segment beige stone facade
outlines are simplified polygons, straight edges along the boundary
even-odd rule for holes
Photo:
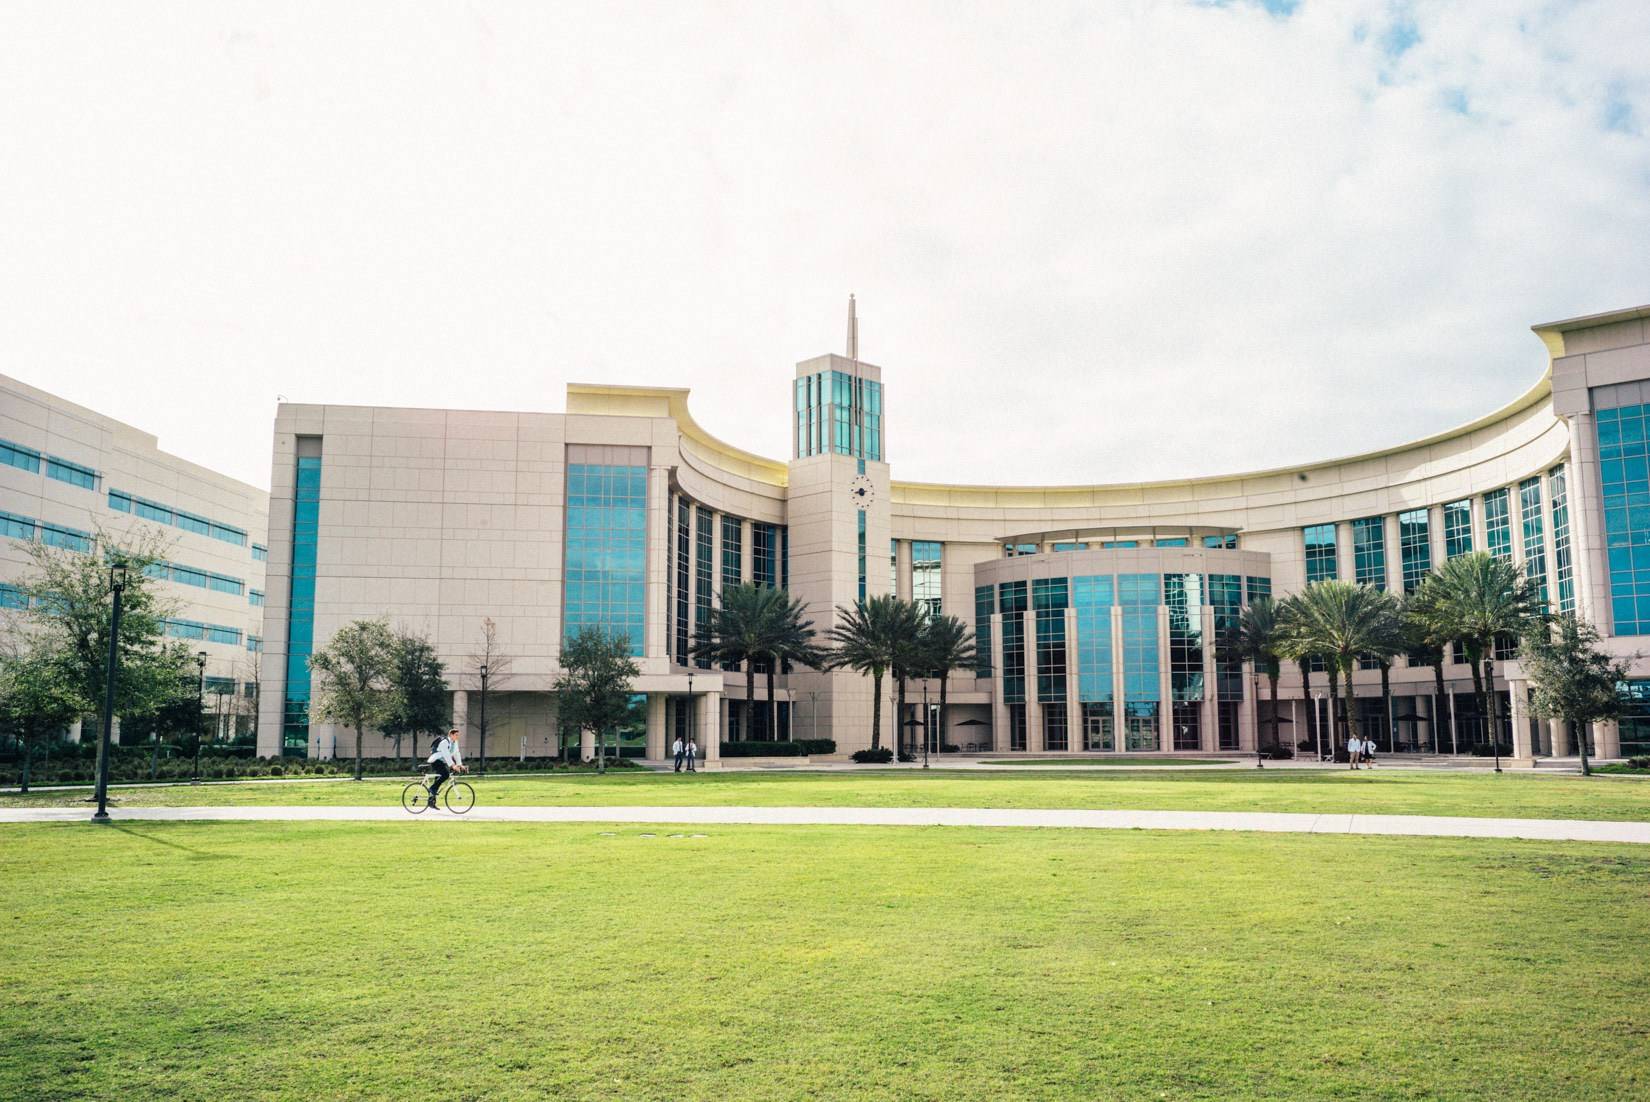
[[[318,723],[294,736],[294,710],[286,706],[288,591],[292,571],[295,463],[306,446],[320,455],[313,645],[353,619],[381,615],[431,636],[449,669],[457,713],[476,726],[471,658],[485,617],[495,620],[513,675],[490,695],[492,754],[543,753],[555,729],[547,695],[570,616],[605,615],[577,528],[587,510],[567,497],[578,471],[645,471],[645,556],[631,572],[647,718],[646,755],[658,758],[671,734],[692,729],[712,759],[720,737],[751,735],[742,673],[697,667],[682,645],[728,580],[772,580],[804,599],[821,630],[858,596],[920,595],[989,636],[989,661],[952,678],[947,744],[1012,752],[1252,750],[1264,718],[1302,742],[1323,707],[1292,670],[1283,677],[1277,714],[1256,697],[1254,671],[1223,664],[1212,643],[1236,600],[1300,590],[1310,570],[1402,591],[1427,568],[1468,547],[1512,556],[1545,580],[1555,607],[1572,608],[1611,632],[1612,583],[1594,404],[1637,404],[1624,387],[1650,378],[1650,310],[1640,309],[1535,327],[1553,355],[1552,368],[1506,407],[1453,431],[1374,453],[1249,474],[1151,483],[1027,488],[902,482],[892,476],[900,448],[877,366],[832,355],[799,363],[794,378],[795,449],[788,462],[756,456],[709,436],[690,416],[686,389],[572,385],[564,414],[281,405],[274,428],[262,750],[298,752],[330,754],[342,736]],[[1399,660],[1389,672],[1394,708],[1375,719],[1394,752],[1463,753],[1487,735],[1467,708],[1469,669],[1447,663],[1445,697],[1436,696],[1433,669]],[[834,738],[841,754],[869,744],[870,684],[856,674],[793,672],[775,680],[790,734]],[[1528,717],[1517,663],[1508,664],[1515,753],[1521,760],[1573,750],[1573,735]],[[1018,691],[1005,681],[1004,617],[1025,643]],[[1380,670],[1356,673],[1358,696],[1380,698]],[[846,412],[865,437],[841,436],[827,420]],[[1594,732],[1599,753],[1621,750],[1615,729]],[[1157,722],[1148,729],[1144,715],[1155,676]],[[885,701],[883,739],[891,741],[895,722]],[[887,380],[895,414],[900,391],[896,373]],[[1622,652],[1650,649],[1623,637]],[[1013,608],[1022,581],[1028,604]]]
[[[30,568],[26,544],[37,539],[61,547],[82,547],[87,536],[102,529],[119,539],[139,527],[159,532],[168,543],[167,560],[159,589],[174,606],[167,633],[206,656],[204,704],[225,736],[250,727],[255,717],[254,695],[260,676],[268,496],[264,491],[164,452],[153,435],[5,376],[0,376],[0,513],[4,514],[5,538],[0,539],[0,603],[16,602],[10,585]]]

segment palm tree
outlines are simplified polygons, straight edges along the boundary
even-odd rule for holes
[[[1494,680],[1495,643],[1498,636],[1522,638],[1534,633],[1546,616],[1538,585],[1525,577],[1519,564],[1484,552],[1472,552],[1448,560],[1436,568],[1421,587],[1428,592],[1422,604],[1422,613],[1434,636],[1461,641],[1472,667],[1480,714],[1487,717],[1496,772],[1501,772],[1499,757],[1499,725]]]
[[[1243,609],[1229,643],[1229,652],[1236,660],[1252,662],[1256,670],[1263,672],[1267,678],[1272,713],[1273,744],[1277,745],[1277,685],[1281,673],[1283,630],[1279,617],[1279,606],[1269,597],[1259,597]],[[1261,736],[1257,730],[1257,764],[1261,759]]]
[[[923,627],[920,640],[922,674],[939,678],[939,751],[943,753],[943,735],[946,730],[948,679],[951,671],[972,668],[976,658],[974,635],[958,617],[946,615],[937,615],[928,618]]]
[[[923,634],[927,620],[926,607],[894,597],[902,605],[910,607],[902,611],[901,620],[908,623],[908,627],[899,634],[890,671],[894,677],[897,689],[895,730],[897,755],[905,754],[908,741],[906,715],[908,682],[913,677],[923,676],[926,668],[926,655],[923,648]]]
[[[1392,595],[1369,586],[1334,580],[1326,580],[1312,583],[1285,602],[1282,618],[1285,626],[1283,650],[1290,655],[1323,654],[1346,686],[1346,720],[1351,738],[1358,735],[1355,688],[1352,673],[1359,657],[1394,655],[1402,646],[1397,601]],[[1332,681],[1332,694],[1338,693],[1338,686]]]
[[[769,593],[778,593],[783,600],[770,600],[766,605],[772,618],[768,635],[765,664],[768,729],[771,738],[778,739],[777,716],[774,682],[775,671],[785,662],[821,670],[828,661],[828,655],[815,643],[816,635],[811,621],[806,619],[806,606],[786,591],[763,586]]]
[[[747,737],[754,735],[756,662],[770,659],[789,626],[790,597],[784,590],[750,582],[724,587],[720,605],[712,609],[709,617],[698,624],[690,656],[721,664],[730,669],[744,666],[746,689]],[[769,678],[770,704],[772,689],[770,665]]]
[[[829,659],[830,668],[849,668],[871,675],[873,682],[872,750],[880,748],[881,689],[882,679],[902,656],[908,640],[918,633],[920,625],[915,605],[892,596],[880,595],[856,601],[852,606],[837,606],[838,623],[827,635],[837,647]]]
[[[1427,610],[1431,601],[1432,590],[1427,585],[1430,573],[1417,590],[1404,599],[1401,610],[1401,627],[1405,640],[1405,647],[1412,665],[1422,662],[1432,667],[1435,684],[1431,721],[1435,751],[1439,749],[1441,742],[1441,722],[1447,697],[1443,671],[1445,648],[1453,641],[1436,635]]]

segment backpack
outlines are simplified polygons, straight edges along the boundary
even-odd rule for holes
[[[430,745],[429,754],[432,756],[439,752],[440,745],[445,736],[439,735],[434,736]]]

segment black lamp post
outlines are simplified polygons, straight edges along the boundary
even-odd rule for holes
[[[1256,751],[1257,755],[1257,769],[1264,769],[1264,760],[1262,750],[1262,731],[1259,719],[1260,711],[1259,684],[1258,671],[1252,671],[1252,698],[1254,702]]]
[[[195,660],[198,672],[197,683],[197,707],[195,717],[196,731],[192,784],[198,785],[200,780],[199,763],[203,731],[204,683],[204,669],[208,654],[203,650],[197,653]]]
[[[693,673],[691,669],[688,674],[688,721],[689,743],[693,743],[696,731],[696,703],[693,696]]]
[[[94,822],[106,823],[110,821],[107,809],[108,774],[118,665],[118,640],[122,606],[122,596],[127,580],[127,565],[117,560],[110,566],[110,582],[112,606],[106,668],[103,719],[99,745],[96,791],[97,808],[93,817]]]
[[[928,683],[926,678],[923,683],[923,722],[922,726],[924,739],[922,768],[926,770],[929,766],[930,719],[931,715],[928,700]]]
[[[485,774],[486,768],[487,707],[489,667],[487,663],[480,663],[479,668],[480,690],[481,696],[480,700],[479,741],[479,772]]]

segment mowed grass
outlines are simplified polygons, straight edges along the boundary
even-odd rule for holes
[[[997,766],[1028,766],[1072,768],[1074,764],[1091,767],[1100,766],[1140,768],[1145,767],[1162,767],[1171,768],[1188,766],[1232,764],[1236,759],[1226,758],[1161,758],[1116,756],[1073,759],[1069,757],[1059,758],[992,758],[980,759],[986,764]]]
[[[1650,986],[1650,851],[1634,847],[1471,840],[935,828],[606,827],[410,821],[404,824],[145,824],[0,826],[5,935],[0,941],[0,1096],[9,1099],[602,1099],[736,1102],[784,1099],[1643,1099],[1650,1090],[1645,1008]]]
[[[1037,769],[1006,771],[884,770],[821,772],[701,772],[694,775],[627,770],[607,774],[572,773],[533,777],[472,777],[481,805],[658,805],[1144,809],[1389,814],[1650,821],[1650,783],[1645,778],[1557,776],[1553,774],[1377,770],[1164,770],[1122,771]],[[398,805],[405,777],[360,781],[186,785],[111,790],[116,807],[231,805]],[[89,789],[0,798],[0,806],[83,806]]]

